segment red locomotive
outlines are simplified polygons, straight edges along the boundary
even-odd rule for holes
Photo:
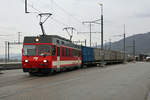
[[[53,35],[42,35],[38,37],[25,37],[24,40],[22,54],[22,63],[23,71],[25,72],[29,72],[30,74],[34,74],[39,73],[46,74],[59,71],[64,70],[67,68],[80,67],[81,65],[81,47],[72,43],[71,41],[66,39],[59,36]]]

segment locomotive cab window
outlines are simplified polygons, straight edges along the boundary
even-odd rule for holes
[[[37,55],[40,56],[50,56],[51,54],[51,46],[49,45],[37,45]]]
[[[24,45],[23,51],[23,55],[26,56],[35,56],[35,45]]]

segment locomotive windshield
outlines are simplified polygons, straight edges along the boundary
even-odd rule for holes
[[[51,46],[49,45],[24,45],[23,51],[23,55],[26,56],[36,56],[34,55],[41,56],[50,56],[51,54]]]
[[[49,45],[37,45],[37,55],[40,56],[50,56],[51,54],[51,46]]]
[[[35,47],[37,46],[33,45],[24,45],[23,51],[23,55],[26,56],[35,56]]]

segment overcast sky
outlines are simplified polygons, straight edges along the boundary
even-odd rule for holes
[[[122,37],[114,37],[114,35],[118,35],[123,34],[123,25],[126,24],[126,28],[127,36],[130,36],[134,34],[149,32],[150,30],[150,1],[148,0],[29,0],[29,8],[28,10],[32,12],[36,12],[36,10],[32,8],[34,7],[42,12],[48,12],[53,14],[49,20],[44,24],[46,33],[49,35],[54,34],[62,36],[69,38],[67,33],[63,30],[64,27],[71,26],[75,27],[77,31],[82,32],[87,32],[89,31],[89,27],[88,25],[84,25],[83,26],[82,21],[89,21],[97,19],[101,18],[100,17],[100,7],[97,3],[103,3],[104,5],[104,40],[109,40],[110,37],[114,42]],[[2,0],[0,4],[1,9],[0,10],[1,14],[0,19],[0,35],[9,35],[7,36],[0,36],[0,41],[1,45],[0,47],[0,51],[4,51],[4,41],[17,41],[18,37],[17,36],[17,32],[22,32],[22,38],[21,38],[23,41],[23,36],[39,35],[41,32],[39,25],[39,18],[36,13],[26,14],[24,12],[24,0]],[[73,40],[82,40],[87,39],[88,42],[89,40],[89,34],[76,34],[75,32]],[[100,43],[100,35],[98,34],[92,34],[92,40],[94,45],[97,41],[99,45]],[[92,27],[92,31],[98,31],[100,30],[99,25],[93,25]]]

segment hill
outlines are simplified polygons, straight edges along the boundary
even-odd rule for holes
[[[126,38],[126,51],[127,53],[131,53],[132,55],[133,51],[133,41],[135,38],[135,44],[136,54],[150,54],[150,32],[142,34],[139,34],[132,36]],[[123,51],[123,40],[124,42],[123,38],[122,40],[112,43],[112,45],[111,49],[119,51]]]

